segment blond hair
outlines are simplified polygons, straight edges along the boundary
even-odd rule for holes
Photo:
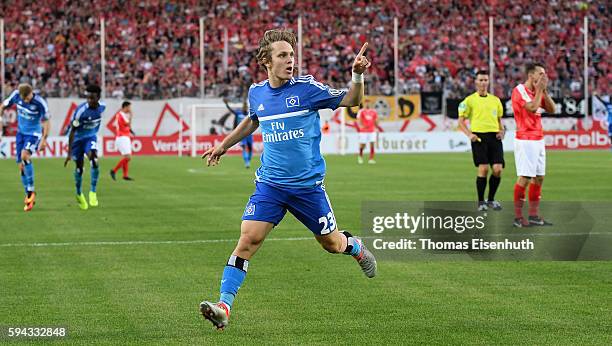
[[[25,83],[18,85],[19,94],[22,99],[23,99],[32,93],[33,89],[32,86],[26,83]]]
[[[294,49],[297,41],[296,35],[292,32],[282,29],[273,29],[265,32],[263,38],[259,42],[259,48],[256,56],[258,63],[262,66],[271,61],[271,53],[272,49],[271,44],[275,42],[284,41],[290,44]]]

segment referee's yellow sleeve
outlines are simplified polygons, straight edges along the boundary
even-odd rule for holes
[[[471,114],[471,109],[469,106],[468,99],[466,98],[459,104],[458,109],[458,113],[459,117],[469,118]]]
[[[503,116],[503,107],[501,102],[498,98],[498,118],[502,118]]]

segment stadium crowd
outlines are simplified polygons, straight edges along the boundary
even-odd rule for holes
[[[493,15],[495,35],[495,94],[508,98],[514,85],[523,80],[522,67],[526,61],[537,60],[547,64],[553,92],[558,95],[581,94],[583,70],[583,16],[589,15],[591,93],[610,94],[612,50],[611,6],[605,1],[560,1],[533,2],[529,0],[501,1],[442,0],[434,2],[422,0],[403,2],[380,0],[345,0],[330,2],[311,0],[172,1],[150,0],[133,1],[101,0],[83,5],[76,0],[15,0],[1,3],[0,8],[5,24],[6,57],[5,90],[9,90],[20,82],[30,82],[47,97],[64,97],[80,95],[89,81],[100,81],[100,18],[105,18],[106,34],[106,97],[137,99],[159,99],[184,96],[200,96],[199,42],[199,17],[205,17],[205,86],[208,95],[242,97],[253,80],[265,79],[264,71],[253,58],[261,34],[269,28],[284,27],[297,31],[297,17],[303,16],[303,74],[309,74],[338,88],[346,87],[353,56],[366,39],[371,43],[367,55],[374,63],[367,77],[368,94],[392,94],[394,90],[393,61],[393,17],[399,18],[399,93],[445,90],[448,97],[461,97],[473,89],[472,77],[475,70],[488,67],[488,17]]]

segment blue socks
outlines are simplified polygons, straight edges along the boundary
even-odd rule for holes
[[[99,177],[99,168],[96,162],[91,161],[91,173],[90,171],[91,184],[90,191],[95,193],[97,188],[97,184]],[[77,195],[80,195],[82,192],[82,184],[83,168],[78,168],[78,165],[74,172],[74,175]]]
[[[224,269],[221,282],[220,291],[220,301],[224,303],[230,309],[231,309],[234,299],[246,276],[249,262],[248,260],[232,255],[229,259]],[[343,253],[349,255],[356,257],[361,253],[362,247],[359,241],[348,232],[342,230],[341,234],[347,238],[347,247]]]
[[[80,195],[82,192],[81,188],[82,184],[82,179],[83,169],[81,168],[76,168],[74,172],[74,175],[76,187],[76,191],[77,195]]]
[[[26,193],[32,191],[34,191],[34,169],[31,161],[29,160],[23,160],[22,182],[24,186]]]
[[[350,255],[354,257],[358,256],[361,252],[361,244],[349,233],[350,232],[344,231],[339,232],[347,238],[347,248],[345,249],[344,254]]]
[[[230,310],[235,297],[246,276],[248,265],[248,260],[232,255],[229,259],[223,273],[220,290],[220,301],[226,304]]]
[[[95,193],[96,192],[97,184],[99,176],[99,167],[96,166],[91,168],[91,186],[90,191]]]
[[[249,156],[248,150],[244,149],[242,151],[242,156],[244,161],[247,166],[250,164],[248,156]]]
[[[25,173],[22,168],[21,174],[21,178],[22,184],[24,188],[26,195],[28,194],[28,190],[27,188],[28,184],[27,183],[27,179],[25,175]]]
[[[252,156],[252,151],[250,151],[245,148],[244,147],[242,153],[243,159],[244,161],[246,166],[249,167],[250,165],[251,160]]]

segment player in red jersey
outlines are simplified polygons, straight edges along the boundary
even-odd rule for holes
[[[541,63],[528,64],[526,68],[527,78],[526,82],[515,87],[512,93],[512,106],[517,129],[514,145],[514,152],[518,179],[514,189],[515,219],[513,225],[517,227],[539,226],[552,225],[539,216],[539,204],[541,197],[541,192],[545,174],[546,156],[541,119],[542,112],[554,113],[555,105],[547,91],[548,79],[545,69]],[[528,221],[523,217],[522,210],[525,199],[525,192],[529,184],[529,216]]]
[[[363,163],[363,152],[365,147],[368,142],[370,143],[370,154],[368,164],[375,164],[374,156],[375,152],[374,146],[376,141],[378,122],[378,115],[375,109],[370,108],[370,104],[366,101],[365,107],[359,110],[357,116],[359,132],[359,140],[360,146],[358,160],[359,165]]]
[[[130,136],[133,132],[131,130],[132,116],[131,107],[131,103],[127,101],[122,103],[121,109],[115,116],[115,121],[116,135],[115,144],[122,157],[122,158],[114,168],[110,172],[111,178],[116,181],[116,173],[121,169],[123,169],[123,179],[129,181],[133,180],[128,174],[128,168],[132,153],[131,140]]]

